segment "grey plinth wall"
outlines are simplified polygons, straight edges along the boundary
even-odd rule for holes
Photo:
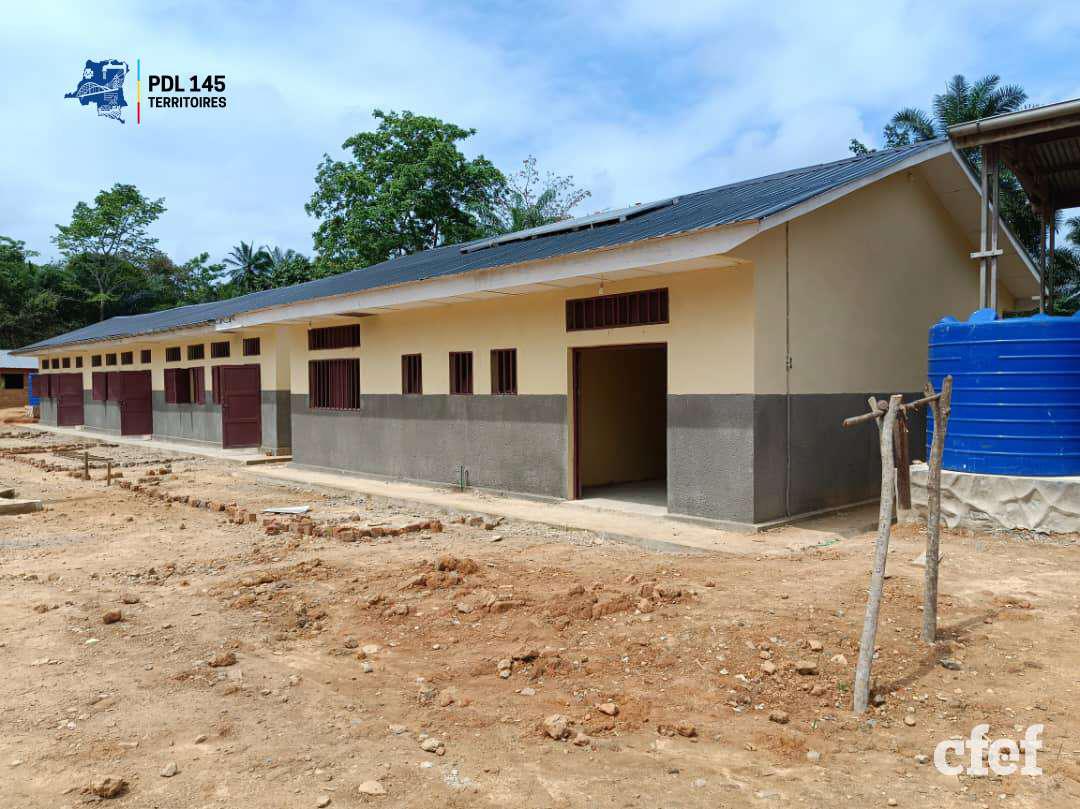
[[[92,391],[84,390],[84,424],[87,428],[118,435],[120,431],[120,410],[119,403],[115,401],[95,401],[92,397]]]
[[[289,451],[292,445],[291,436],[291,410],[292,396],[289,390],[263,390],[261,394],[261,419],[262,449],[271,451],[275,454],[283,454]]]
[[[164,392],[153,390],[152,395],[154,438],[221,445],[222,439],[220,405],[209,402],[202,404],[166,404]]]
[[[56,399],[52,398],[41,397],[39,400],[39,422],[46,425],[57,426],[57,412]]]
[[[469,471],[471,486],[553,497],[567,496],[568,423],[567,398],[561,395],[477,396],[419,395],[363,395],[358,411],[309,410],[306,394],[292,396],[292,444],[294,461],[301,465],[422,481],[448,483],[457,482],[457,467],[463,464]]]
[[[755,395],[668,395],[668,504],[671,513],[749,524],[762,523],[877,498],[880,491],[880,463],[876,431],[869,425],[845,430],[841,425],[843,418],[866,411],[869,393],[845,394]],[[911,420],[910,448],[913,459],[924,457],[925,419],[920,413]]]

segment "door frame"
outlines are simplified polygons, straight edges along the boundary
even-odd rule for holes
[[[85,425],[84,379],[82,371],[72,373],[63,373],[56,375],[57,389],[55,393],[57,426],[80,426]],[[70,423],[62,423],[61,415],[65,407],[63,400],[69,398],[75,402],[65,406],[73,409],[77,407],[79,415],[78,420]],[[77,385],[78,393],[66,393],[62,390],[66,382]]]
[[[219,398],[221,413],[221,436],[223,449],[258,447],[262,445],[261,395],[262,391],[261,383],[262,369],[261,363],[239,363],[216,366],[220,369],[218,376],[222,389]],[[256,410],[256,418],[258,438],[254,444],[231,444],[226,441],[227,430],[226,421],[228,386],[226,380],[228,370],[235,370],[254,367],[258,374],[258,384],[256,394],[260,400]]]
[[[120,395],[117,401],[120,413],[120,435],[153,435],[153,396],[151,371],[147,370],[119,371],[120,389]],[[128,384],[129,380],[137,377],[145,380],[147,394],[148,410],[150,418],[150,432],[125,432],[124,425],[128,401]]]
[[[572,423],[571,438],[572,442],[571,463],[571,499],[577,500],[582,499],[582,490],[580,469],[581,423],[581,357],[585,352],[601,350],[627,350],[663,347],[665,352],[665,376],[669,370],[669,344],[667,340],[628,343],[604,344],[571,347],[570,386],[572,401],[571,411]]]

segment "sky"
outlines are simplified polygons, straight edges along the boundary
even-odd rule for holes
[[[725,0],[518,3],[198,2],[66,2],[8,3],[0,30],[0,139],[0,234],[22,240],[46,258],[55,256],[55,225],[69,221],[73,206],[117,182],[134,183],[147,197],[164,197],[168,210],[153,228],[163,250],[179,263],[206,250],[217,261],[241,240],[311,253],[314,222],[304,211],[323,154],[342,159],[344,139],[373,126],[372,109],[411,110],[478,130],[462,147],[470,157],[481,153],[509,174],[533,154],[542,170],[570,176],[593,193],[578,213],[645,202],[784,169],[847,157],[850,138],[880,146],[882,126],[898,107],[925,107],[955,72],[972,78],[993,72],[1025,88],[1034,104],[1080,97],[1080,3],[950,0],[946,2],[729,2]],[[143,109],[141,125],[135,123],[135,59],[141,59],[144,95],[149,74],[225,75],[226,109]],[[129,62],[124,125],[62,96],[75,89],[87,59]]]

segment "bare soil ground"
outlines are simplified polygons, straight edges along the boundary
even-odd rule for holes
[[[130,481],[164,464],[163,490],[238,503],[248,509],[307,504],[318,519],[349,515],[372,524],[439,519],[445,528],[355,542],[290,533],[268,536],[258,523],[234,524],[224,514],[150,498],[145,494],[32,467],[30,457],[78,467],[45,451],[12,457],[4,452],[65,442],[11,432],[0,436],[0,482],[46,502],[46,511],[0,520],[0,805],[71,808],[98,799],[87,788],[107,775],[127,782],[125,791],[104,803],[135,807],[476,806],[580,807],[907,806],[1080,806],[1080,595],[1076,538],[949,534],[944,538],[942,642],[932,649],[919,641],[922,568],[912,564],[925,539],[916,527],[895,530],[874,680],[885,702],[860,719],[850,715],[850,692],[873,544],[870,534],[794,553],[778,533],[759,556],[651,553],[584,533],[509,522],[488,530],[401,503],[287,486],[215,460],[174,458],[132,447],[103,447]],[[1028,724],[1044,723],[1043,777],[945,776],[915,758],[984,721],[992,738],[1020,738]],[[557,742],[545,732],[545,718],[566,716],[569,736]],[[798,675],[795,661],[815,662],[817,674]],[[961,662],[958,672],[940,666],[943,656]]]

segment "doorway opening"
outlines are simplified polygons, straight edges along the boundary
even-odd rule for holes
[[[656,513],[667,512],[667,348],[665,343],[573,349],[574,428],[574,497],[594,505]]]

